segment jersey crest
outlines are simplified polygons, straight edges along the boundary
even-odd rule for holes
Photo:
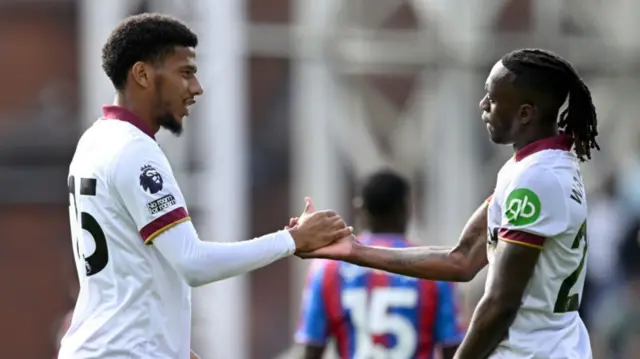
[[[140,186],[146,191],[150,193],[150,194],[154,194],[162,190],[163,186],[163,180],[160,174],[155,168],[150,165],[146,165],[141,168],[141,173],[139,177]]]

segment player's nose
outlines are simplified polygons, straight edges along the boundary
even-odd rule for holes
[[[478,105],[481,110],[486,111],[487,109],[487,104],[488,100],[486,94],[480,101]]]
[[[194,77],[192,82],[191,82],[189,90],[193,97],[202,95],[204,91],[198,79]]]

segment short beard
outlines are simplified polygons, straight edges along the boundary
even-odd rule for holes
[[[181,123],[174,116],[171,112],[167,110],[161,115],[156,118],[159,127],[163,128],[169,131],[176,136],[180,136],[183,131],[183,127]],[[162,95],[163,81],[162,77],[156,77],[155,81],[156,93],[157,94],[156,101],[158,108],[168,108],[163,100]]]
[[[183,126],[170,112],[166,112],[165,114],[157,118],[158,123],[160,127],[165,129],[169,131],[176,136],[180,136],[183,131]]]

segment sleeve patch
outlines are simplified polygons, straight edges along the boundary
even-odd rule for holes
[[[505,229],[501,229],[499,232],[499,237],[500,239],[510,243],[514,243],[541,249],[543,246],[545,238],[537,235],[521,231]]]
[[[158,170],[151,165],[147,164],[147,165],[142,166],[140,170],[141,172],[139,176],[139,183],[143,190],[151,194],[155,194],[162,190],[164,183],[164,181]]]
[[[163,232],[181,223],[191,219],[190,218],[185,208],[181,207],[173,210],[157,218],[145,226],[140,230],[140,234],[145,244],[150,244],[153,239]]]
[[[532,224],[536,222],[540,216],[541,210],[541,203],[539,197],[532,190],[525,188],[517,188],[510,193],[507,199],[504,214],[509,223],[515,226],[524,226]]]
[[[147,204],[147,208],[150,214],[154,215],[169,208],[177,204],[175,197],[171,194],[169,194],[150,202]]]

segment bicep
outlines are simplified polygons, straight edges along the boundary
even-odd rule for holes
[[[147,144],[132,143],[115,163],[112,181],[121,202],[135,223],[144,243],[148,244],[161,233],[179,223],[189,220],[189,216],[181,193],[167,160],[159,149],[149,148]],[[135,152],[136,156],[130,155]]]
[[[496,245],[494,266],[488,279],[488,289],[486,295],[501,299],[501,303],[508,305],[519,306],[524,292],[534,272],[541,250],[535,247],[499,240]]]

